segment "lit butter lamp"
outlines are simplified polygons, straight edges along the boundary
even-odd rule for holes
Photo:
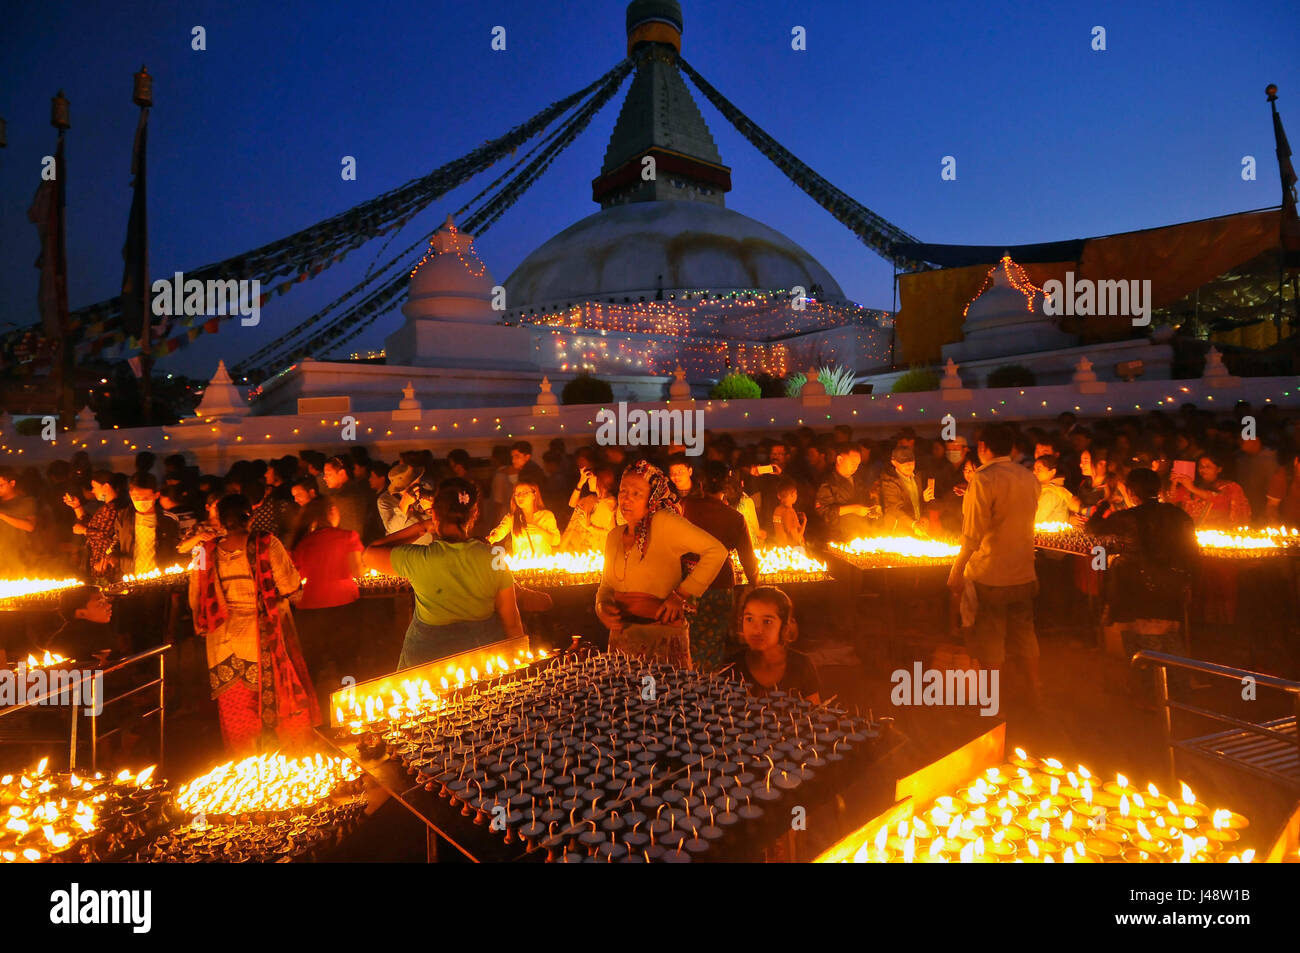
[[[600,581],[604,563],[604,554],[598,549],[575,553],[557,553],[547,556],[507,556],[507,563],[517,581],[524,585],[542,587],[568,585],[592,585]]]
[[[72,661],[60,654],[44,649],[41,658],[29,653],[26,660],[22,660],[28,670],[51,668],[67,664]]]
[[[811,557],[800,547],[785,546],[781,547],[771,547],[755,550],[758,566],[758,585],[775,585],[821,581],[830,578],[828,565],[823,561]],[[733,550],[731,557],[733,569],[739,578],[747,580],[737,554]]]
[[[1085,766],[1069,770],[1057,758],[1036,759],[1017,747],[1008,763],[986,770],[952,793],[937,798],[924,809],[890,827],[884,825],[852,855],[852,862],[957,862],[1084,863],[1107,862],[1253,862],[1255,850],[1235,851],[1248,818],[1226,809],[1211,810],[1182,782],[1178,801],[1164,796],[1152,782],[1143,789],[1133,786],[1122,773],[1101,785]]]
[[[125,769],[111,780],[100,773],[84,778],[75,773],[55,774],[48,772],[48,758],[43,758],[34,769],[0,777],[0,863],[42,863],[54,861],[95,861],[119,848],[127,840],[144,835],[152,820],[161,819],[166,784],[153,781],[156,765],[135,773]]]
[[[396,688],[361,694],[350,690],[344,698],[344,704],[335,707],[335,723],[346,724],[350,734],[356,736],[384,725],[429,715],[445,707],[448,694],[478,682],[481,676],[488,679],[504,676],[548,657],[548,653],[540,648],[537,653],[526,651],[509,660],[501,655],[486,660],[484,672],[480,673],[477,667],[461,668],[441,677],[437,688],[427,679],[402,681],[400,691]]]
[[[943,565],[954,561],[959,551],[958,545],[938,540],[927,540],[910,537],[862,537],[846,542],[832,542],[829,547],[847,561],[862,568],[881,568]]]
[[[1095,546],[1102,546],[1109,550],[1115,547],[1113,539],[1088,533],[1070,523],[1062,522],[1043,522],[1034,525],[1035,545],[1047,548],[1091,555]]]
[[[201,815],[212,821],[232,822],[249,815],[284,815],[310,810],[352,784],[361,774],[360,768],[349,759],[340,757],[325,758],[319,752],[315,757],[291,758],[277,752],[223,764],[182,786],[177,792],[175,802],[178,808],[193,816]]]
[[[1231,532],[1212,530],[1198,530],[1196,534],[1198,543],[1202,551],[1217,558],[1243,559],[1260,558],[1282,555],[1286,550],[1300,546],[1300,531],[1283,527],[1270,527],[1258,530],[1247,527],[1239,527]]]
[[[124,575],[118,584],[110,588],[125,587],[135,588],[152,584],[169,586],[188,577],[189,569],[186,565],[177,564],[166,568],[156,568],[147,572],[136,575],[130,574]]]
[[[0,604],[19,603],[26,599],[42,596],[51,597],[60,591],[84,585],[80,579],[72,577],[61,579],[44,579],[34,578],[0,579]]]

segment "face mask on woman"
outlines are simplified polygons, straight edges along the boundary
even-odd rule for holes
[[[133,499],[132,503],[136,511],[143,514],[153,511],[154,507],[154,500],[143,500]]]
[[[945,456],[948,461],[954,465],[960,462],[964,458],[965,453],[959,450],[955,451],[950,450],[945,452]]]

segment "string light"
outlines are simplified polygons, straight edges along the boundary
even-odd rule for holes
[[[963,320],[970,308],[979,297],[993,285],[995,275],[999,269],[1004,269],[1010,285],[1026,297],[1026,310],[1033,312],[1035,295],[1043,294],[1042,288],[1034,285],[1023,268],[1012,260],[1009,255],[1004,255],[997,264],[991,268],[979,290],[963,310]]]
[[[486,265],[478,256],[470,236],[466,235],[470,254],[477,265],[477,270],[471,266],[462,253],[459,241],[447,242],[439,237],[445,228],[453,240],[460,233],[456,226],[449,221],[432,235],[423,256],[409,273],[413,279],[422,266],[431,259],[448,251],[454,252],[461,264],[472,277],[477,278],[482,277],[486,271]],[[444,244],[448,245],[444,249],[438,247]]]

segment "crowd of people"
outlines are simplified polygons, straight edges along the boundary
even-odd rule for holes
[[[240,460],[224,474],[201,474],[181,455],[138,454],[131,475],[93,468],[85,452],[38,469],[0,466],[0,578],[80,576],[93,584],[180,563],[190,568],[189,626],[205,638],[210,685],[228,745],[239,749],[269,730],[291,739],[318,720],[324,673],[353,672],[361,633],[356,578],[368,568],[409,578],[416,603],[397,665],[404,667],[519,634],[529,613],[547,611],[551,598],[517,585],[504,559],[603,550],[604,568],[593,606],[613,648],[708,670],[735,668],[757,690],[791,687],[815,695],[818,676],[807,658],[787,647],[798,630],[789,596],[771,587],[741,589],[730,558],[733,553],[750,580],[757,579],[756,549],[876,535],[951,538],[962,544],[949,583],[960,599],[973,653],[988,667],[1016,660],[1031,698],[1038,690],[1033,607],[1040,576],[1033,545],[1034,523],[1066,521],[1135,540],[1111,598],[1113,622],[1177,617],[1192,529],[1300,523],[1300,431],[1272,405],[1219,417],[1187,405],[1178,411],[1082,422],[1065,413],[1050,426],[993,424],[974,434],[921,435],[905,427],[884,441],[855,434],[846,424],[821,434],[808,427],[743,445],[725,433],[709,432],[703,456],[687,457],[685,447],[569,446],[553,439],[537,461],[528,441],[495,448],[486,462],[456,448],[439,461],[430,451],[405,451],[391,464],[374,459],[359,445],[333,457],[314,450],[271,460]],[[148,604],[117,620],[128,648],[155,643],[160,607]],[[69,624],[104,615],[90,589],[68,598]]]

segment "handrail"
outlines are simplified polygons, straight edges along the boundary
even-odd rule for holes
[[[90,738],[92,771],[97,767],[98,741],[119,731],[121,726],[101,736],[98,730],[98,719],[107,706],[157,687],[159,694],[159,706],[139,716],[140,721],[155,714],[159,715],[159,762],[163,762],[165,737],[165,688],[166,652],[173,647],[171,643],[164,644],[127,656],[104,668],[51,669],[51,671],[71,672],[68,684],[47,691],[38,698],[25,700],[22,704],[0,708],[0,717],[29,709],[66,692],[79,691],[88,680],[91,686],[91,699],[90,710],[87,714],[91,725]],[[117,672],[129,666],[157,658],[160,669],[156,677],[111,698],[100,699],[98,690],[104,676]],[[69,742],[69,770],[75,770],[78,739],[77,722],[82,713],[80,704],[74,701],[71,707]]]
[[[1170,699],[1168,687],[1168,668],[1175,668],[1236,681],[1251,679],[1258,685],[1291,695],[1296,724],[1300,726],[1300,683],[1261,673],[1143,649],[1132,656],[1129,664],[1139,667],[1154,667],[1163,738],[1168,749],[1168,771],[1171,784],[1177,780],[1175,753],[1177,748],[1205,755],[1188,740],[1176,740],[1173,733],[1172,713],[1176,710],[1231,726],[1246,733],[1294,746],[1300,758],[1300,732],[1291,738],[1269,726],[1248,722],[1228,714]],[[1257,773],[1264,773],[1260,767],[1240,758],[1214,755],[1229,764]]]
[[[1147,662],[1193,671],[1208,675],[1238,680],[1249,676],[1258,685],[1300,696],[1300,682],[1287,680],[1262,673],[1220,665],[1213,663],[1176,656],[1150,650],[1142,650],[1133,655],[1131,664],[1138,665]]]
[[[163,653],[172,647],[170,642],[127,657],[106,668],[78,668],[70,670],[73,674],[73,679],[68,685],[49,691],[37,698],[27,700],[20,704],[0,708],[0,718],[40,704],[64,692],[77,690],[88,677],[92,679],[99,674],[106,675],[136,663]],[[47,671],[70,671],[65,668],[61,669],[51,668]]]

